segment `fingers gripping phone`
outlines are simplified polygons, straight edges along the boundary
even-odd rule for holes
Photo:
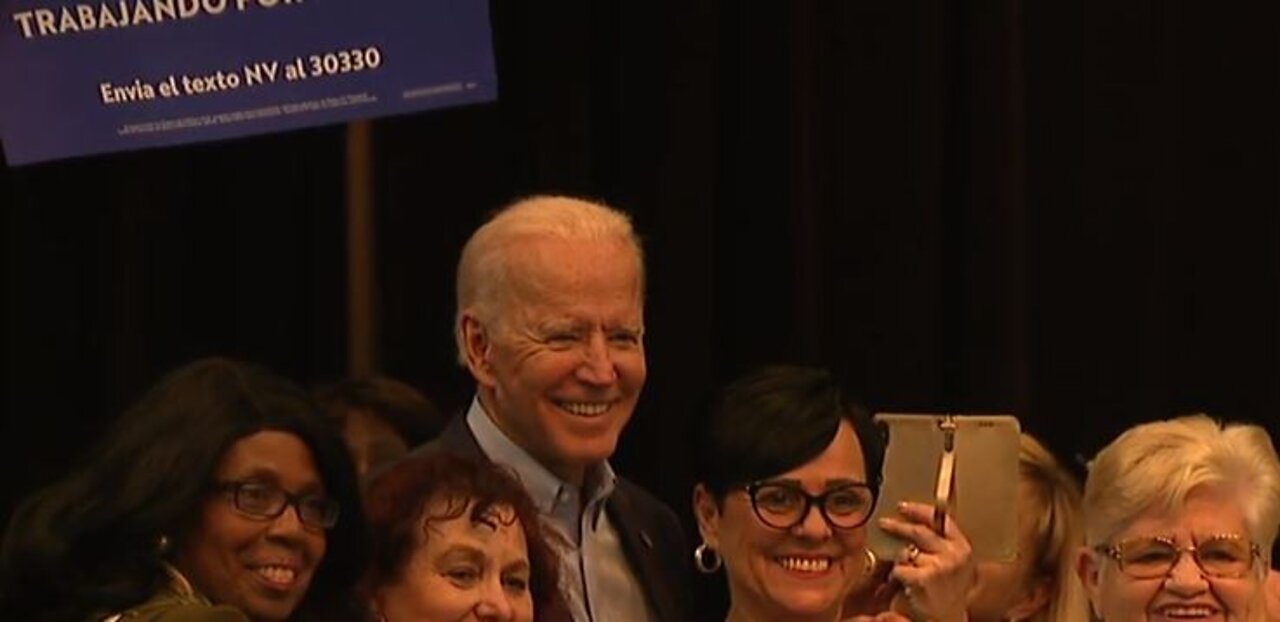
[[[899,518],[898,503],[909,501],[935,505],[935,511],[945,511],[967,537],[976,561],[1011,561],[1017,553],[1018,463],[1020,427],[1017,418],[1006,415],[951,415],[879,413],[874,420],[884,427],[888,436],[879,497],[868,529],[868,547],[879,560],[893,560],[908,543],[878,528],[878,519],[884,516]]]

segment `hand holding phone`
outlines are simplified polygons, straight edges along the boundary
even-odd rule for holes
[[[906,551],[907,541],[881,528],[879,518],[897,518],[901,502],[927,503],[934,507],[933,525],[936,532],[940,518],[947,516],[961,527],[968,538],[975,560],[1010,561],[1017,554],[1018,458],[1020,429],[1017,419],[1008,415],[964,416],[881,413],[874,418],[886,428],[888,436],[880,493],[874,514],[869,523],[868,548],[881,560],[899,559]]]

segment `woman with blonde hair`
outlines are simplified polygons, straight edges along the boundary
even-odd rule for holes
[[[975,567],[975,584],[966,597],[967,622],[1082,622],[1086,615],[1086,600],[1080,583],[1074,572],[1075,554],[1082,540],[1081,493],[1077,481],[1038,440],[1024,432],[1020,439],[1019,468],[1020,472],[1018,554],[1015,560],[1008,562],[976,562]],[[846,604],[845,620],[856,620],[859,612],[876,608],[873,592],[884,593],[877,585],[871,585],[852,595]]]
[[[1074,573],[1075,553],[1082,540],[1081,497],[1078,482],[1035,437],[1023,433],[1020,442],[1019,466],[1021,481],[1019,489],[1019,555],[1012,563],[978,562],[977,567],[977,585],[970,595],[968,610],[970,622],[993,622],[1001,620],[1040,622],[1078,622],[1085,619],[1085,600],[1082,587]]]

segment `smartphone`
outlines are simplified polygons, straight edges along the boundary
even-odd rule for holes
[[[937,500],[940,468],[951,461],[951,485],[946,500],[947,513],[967,537],[976,561],[1011,561],[1017,555],[1019,424],[1015,417],[1007,415],[956,415],[880,413],[874,419],[886,432],[888,441],[882,471],[882,481],[874,513],[868,524],[868,547],[879,560],[893,560],[908,543],[878,528],[878,519],[883,516],[900,517],[897,507],[900,502],[911,501],[934,505]],[[949,437],[952,457],[946,458]]]

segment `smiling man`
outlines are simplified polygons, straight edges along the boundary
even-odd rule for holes
[[[455,333],[460,361],[477,381],[476,395],[465,417],[454,420],[438,440],[427,447],[483,457],[514,469],[550,524],[564,537],[565,593],[578,622],[679,621],[687,617],[687,550],[678,520],[667,505],[614,473],[608,461],[635,407],[646,378],[643,311],[644,297],[643,253],[627,216],[609,207],[569,197],[535,197],[512,204],[477,230],[464,247],[458,267]]]

